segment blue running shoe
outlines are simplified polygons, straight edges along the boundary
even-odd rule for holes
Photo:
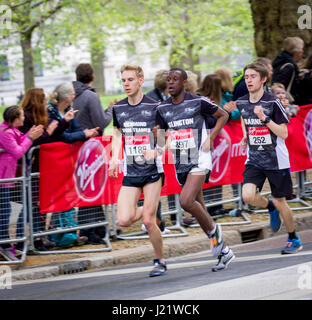
[[[270,219],[270,226],[273,231],[274,232],[278,232],[280,230],[281,226],[281,220],[279,216],[279,212],[275,207],[275,209],[271,211],[269,209]],[[274,202],[272,200],[268,200],[272,203]]]
[[[303,247],[299,236],[298,236],[294,239],[288,239],[287,243],[285,247],[281,252],[281,254],[291,254],[296,253],[302,249],[302,247]]]
[[[165,264],[160,263],[158,259],[154,259],[154,267],[152,271],[150,272],[149,276],[152,277],[161,276],[166,274],[167,272],[167,268]]]

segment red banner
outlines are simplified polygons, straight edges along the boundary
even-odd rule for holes
[[[85,142],[79,142],[72,144],[68,144],[60,142],[42,145],[40,151],[40,207],[42,213],[63,211],[75,207],[91,206],[116,203],[123,178],[123,163],[120,159],[119,175],[117,179],[108,178],[108,169],[111,156],[111,136],[104,137],[92,138]],[[215,140],[212,152],[213,165],[209,184],[204,184],[203,189],[216,185],[224,185],[242,182],[242,175],[246,158],[246,150],[241,149],[240,144],[242,137],[241,121],[230,121],[222,130]],[[291,119],[288,129],[288,137],[286,141],[290,157],[291,171],[295,172],[312,168],[312,105],[301,107],[296,117]],[[170,151],[163,155],[165,177],[165,184],[162,189],[162,195],[166,195],[179,193],[181,189],[176,179],[172,153]]]

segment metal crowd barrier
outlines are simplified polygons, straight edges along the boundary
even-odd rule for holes
[[[204,192],[204,197],[205,203],[207,208],[214,207],[225,204],[234,203],[239,213],[239,217],[243,218],[244,221],[222,222],[219,224],[224,225],[239,225],[250,224],[251,220],[247,217],[243,211],[243,207],[241,195],[241,184],[237,184],[237,195],[233,197],[225,196],[222,197],[222,192],[217,194],[213,188],[205,189]],[[162,236],[164,238],[175,237],[188,236],[188,232],[184,228],[183,220],[184,210],[181,208],[179,200],[180,196],[179,193],[171,196],[174,197],[174,203],[170,203],[169,196],[165,196],[161,197],[162,209],[164,203],[168,202],[167,210],[161,212],[161,215],[164,216],[170,215],[170,217],[174,222],[172,226],[168,226],[166,227],[170,232],[176,230],[182,231],[179,233],[163,233]],[[138,231],[134,232],[115,236],[118,238],[116,239],[129,240],[148,239],[147,231]],[[113,216],[113,229],[115,234],[117,234],[117,221],[116,217],[115,206],[114,205]],[[220,198],[223,200],[213,200],[209,199],[209,198],[214,190],[216,198]],[[216,219],[230,214],[218,214],[213,216],[214,219]],[[199,227],[198,223],[188,225],[188,227],[194,228],[195,227]]]
[[[22,157],[22,176],[9,179],[0,179],[0,184],[11,183],[15,184],[14,191],[10,198],[14,208],[12,209],[9,233],[11,237],[0,240],[0,245],[6,243],[16,243],[21,242],[24,244],[21,256],[18,261],[0,261],[0,264],[20,264],[25,261],[27,250],[34,251],[34,239],[55,234],[59,234],[92,228],[105,227],[105,237],[102,239],[107,248],[75,249],[61,249],[45,251],[35,251],[39,254],[80,253],[103,252],[113,250],[110,241],[110,236],[116,239],[125,240],[148,239],[147,231],[141,231],[122,234],[118,234],[116,214],[116,204],[102,206],[103,212],[102,216],[97,215],[93,216],[91,210],[88,213],[88,208],[84,210],[85,221],[80,221],[76,227],[72,227],[60,229],[54,229],[48,228],[51,222],[60,213],[52,213],[41,215],[39,223],[42,227],[38,232],[38,221],[35,220],[35,212],[39,213],[38,201],[39,187],[39,172],[32,173],[32,160],[34,151],[40,149],[39,145],[30,149],[26,157]],[[244,208],[242,197],[242,184],[237,184],[234,189],[234,185],[214,187],[204,190],[204,198],[206,206],[208,210],[215,208],[222,207],[230,204],[236,208],[239,214],[240,221],[219,222],[222,225],[239,225],[250,224],[251,222],[244,212],[251,211]],[[161,197],[162,211],[161,213],[163,217],[170,216],[172,225],[166,226],[168,233],[163,233],[162,237],[166,238],[175,237],[188,236],[188,232],[184,229],[183,218],[184,212],[180,205],[179,198],[179,193],[174,195]],[[312,169],[293,173],[294,189],[296,189],[296,194],[294,199],[288,200],[288,203],[298,203],[302,206],[292,207],[291,210],[308,210],[312,209],[312,205],[307,201],[312,200]],[[23,208],[20,220],[23,230],[21,234],[17,236],[14,222],[11,220],[17,220],[17,214]],[[211,216],[215,219],[226,216],[230,216],[229,212],[225,214],[219,214],[218,213]],[[252,212],[267,212],[267,210],[254,208]],[[188,225],[188,227],[199,227],[199,223]],[[270,191],[265,190],[260,194],[269,195]],[[27,226],[27,219],[29,222],[29,232],[26,234]],[[110,223],[109,218],[111,216],[112,230],[109,227]],[[77,216],[78,208],[74,208]],[[0,220],[0,225],[4,222]]]
[[[291,210],[294,211],[312,210],[312,204],[311,204],[305,200],[311,200],[312,200],[312,197],[309,199],[308,195],[309,189],[307,186],[312,184],[312,169],[308,169],[310,170],[301,171],[293,173],[292,174],[293,185],[293,189],[296,190],[295,196],[293,199],[287,200],[287,204],[292,204],[296,203],[302,205],[300,206],[291,206]],[[265,209],[255,209],[254,212],[257,213],[265,213],[269,210]],[[261,192],[262,195],[269,195],[271,194],[270,190],[265,192]],[[306,179],[309,179],[307,174],[309,174],[311,181],[306,181]],[[310,189],[311,194],[312,196],[312,189],[311,191]]]
[[[213,219],[228,217],[231,217],[234,221],[218,222],[220,225],[229,226],[252,224],[246,213],[268,213],[267,209],[251,208],[242,202],[242,183],[237,183],[235,191],[233,185],[212,187],[204,190],[204,196],[205,204],[208,210],[219,207],[219,209],[215,210],[216,214],[211,213]],[[308,210],[312,209],[312,204],[311,204],[305,200],[312,200],[312,188],[308,186],[312,185],[312,169],[303,171],[294,173],[293,172],[292,177],[294,184],[293,189],[296,190],[295,198],[287,201],[290,204],[298,203],[299,205],[295,207],[291,206],[292,211]],[[166,227],[170,230],[179,229],[183,232],[180,234],[163,234],[162,237],[167,237],[186,236],[188,235],[183,226],[182,219],[184,212],[179,203],[179,195],[175,194],[175,206],[171,207],[171,209],[162,212],[162,216],[176,214],[176,224],[171,227]],[[117,235],[117,239],[130,240],[147,239],[149,235],[144,231],[138,231],[121,235]],[[229,204],[234,205],[234,210],[235,208],[238,215],[234,216],[230,214],[231,210],[224,210],[223,206]],[[114,205],[112,222],[114,233],[117,234],[117,224],[115,208]],[[201,226],[197,223],[187,225],[191,228],[197,228]],[[265,196],[270,195],[271,191],[264,191],[260,193]],[[218,212],[222,212],[222,211],[227,213],[218,214]],[[240,218],[240,221],[236,221],[236,218]],[[266,183],[268,188],[269,188],[268,183]],[[232,191],[233,196],[230,195]]]
[[[40,149],[39,145],[30,149],[27,155],[27,161],[30,165],[27,167],[28,185],[28,212],[33,214],[29,214],[30,230],[30,241],[29,250],[34,250],[34,239],[55,234],[59,234],[81,230],[84,230],[92,228],[97,228],[103,226],[105,227],[105,235],[102,239],[107,248],[73,249],[60,249],[44,251],[36,250],[35,253],[41,254],[80,253],[102,252],[111,251],[112,249],[110,241],[109,218],[108,206],[104,206],[104,212],[102,209],[103,216],[92,217],[86,208],[84,211],[84,215],[86,219],[85,223],[79,223],[76,227],[58,228],[53,230],[48,228],[52,219],[56,220],[60,213],[45,214],[41,214],[41,218],[40,222],[44,223],[44,227],[41,226],[40,230],[34,231],[34,211],[38,210],[39,184],[40,172],[32,173],[32,159],[34,151]],[[77,217],[78,208],[74,208]]]
[[[21,175],[20,177],[5,179],[0,179],[0,187],[1,191],[0,202],[0,246],[4,244],[10,244],[23,243],[23,249],[21,251],[17,261],[12,261],[0,260],[0,265],[19,264],[23,263],[26,259],[27,245],[27,239],[26,234],[24,231],[20,234],[17,233],[17,226],[18,222],[23,226],[22,229],[26,231],[26,210],[20,211],[25,208],[26,200],[26,171],[25,169],[26,165],[25,156],[22,156],[22,162]],[[3,229],[7,225],[8,227],[8,236],[6,239],[2,233]],[[7,152],[3,149],[0,149],[0,153]],[[10,199],[8,199],[9,193],[10,195]],[[5,215],[9,215],[6,219]],[[6,196],[6,199],[2,198]]]

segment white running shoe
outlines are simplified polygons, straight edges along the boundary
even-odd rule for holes
[[[221,253],[218,257],[218,262],[213,268],[212,266],[212,271],[215,272],[220,271],[226,269],[229,264],[235,257],[235,256],[232,250],[231,251],[230,247],[227,253]]]

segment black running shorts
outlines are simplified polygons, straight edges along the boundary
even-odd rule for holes
[[[182,173],[176,173],[177,180],[181,187],[183,187],[186,182],[188,174],[190,174],[190,172],[184,172]],[[205,183],[208,183],[209,182],[210,172],[211,172],[209,169],[207,175],[206,173]]]
[[[267,177],[271,188],[272,196],[276,198],[283,198],[293,193],[293,187],[291,178],[290,169],[272,170],[264,170],[251,165],[246,165],[243,175],[244,179],[243,180],[243,184],[250,183],[255,184],[257,187],[260,193]]]
[[[139,177],[133,176],[126,176],[123,178],[122,185],[125,186],[131,187],[142,188],[147,184],[149,183],[153,183],[157,181],[161,178],[162,180],[162,187],[164,184],[165,177],[164,173],[157,173],[159,174],[155,174],[147,176],[137,176]]]

